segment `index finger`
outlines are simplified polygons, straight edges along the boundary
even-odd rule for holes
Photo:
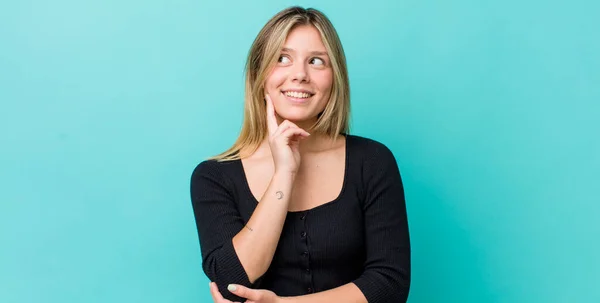
[[[269,134],[273,134],[276,130],[278,127],[277,120],[275,114],[274,106],[272,101],[269,95],[267,93],[265,97],[267,102],[266,110],[267,108],[267,126]]]

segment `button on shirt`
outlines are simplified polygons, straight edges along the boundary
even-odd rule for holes
[[[266,273],[252,284],[233,248],[232,238],[242,229],[251,216],[258,203],[249,189],[241,161],[237,160],[220,162],[209,160],[201,162],[193,172],[191,180],[191,197],[200,243],[204,271],[210,280],[216,282],[224,298],[235,301],[244,301],[226,290],[229,283],[239,284],[254,288],[271,290],[280,296],[296,296],[328,290],[353,282],[362,292],[370,303],[395,302],[406,302],[410,283],[410,245],[403,187],[395,157],[385,145],[374,140],[352,135],[346,135],[346,164],[342,189],[338,198],[311,209],[287,214],[278,244],[270,266]]]

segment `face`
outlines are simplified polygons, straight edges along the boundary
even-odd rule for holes
[[[281,51],[278,61],[265,83],[265,93],[268,93],[272,100],[277,113],[282,118],[297,123],[316,121],[318,114],[322,112],[327,104],[330,94],[333,81],[333,76],[331,64],[318,30],[314,26],[305,25],[296,27],[289,33]]]

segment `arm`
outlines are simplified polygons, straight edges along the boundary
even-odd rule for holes
[[[363,182],[366,186],[366,196],[363,206],[365,225],[365,239],[366,258],[363,274],[353,281],[370,303],[391,303],[406,302],[410,285],[410,245],[408,224],[403,185],[397,164],[392,152],[383,144],[373,141],[363,168]]]
[[[275,174],[247,224],[233,239],[233,244],[243,266],[248,275],[252,283],[266,272],[270,265],[275,252],[286,217],[294,179],[294,175]]]
[[[393,303],[406,302],[408,295],[410,283],[410,246],[408,226],[403,187],[399,171],[394,157],[390,150],[382,144],[375,142],[372,150],[367,153],[370,158],[366,160],[363,170],[364,182],[366,186],[366,195],[363,207],[364,211],[366,238],[366,258],[363,274],[352,282],[333,289],[312,294],[294,297],[281,297],[280,302],[307,303],[345,302],[356,303]]]
[[[192,174],[191,183],[191,196],[203,259],[203,269],[209,279],[216,282],[224,297],[236,301],[240,299],[226,290],[228,284],[233,283],[252,287],[258,278],[264,274],[269,266],[276,248],[287,210],[293,180],[293,176],[274,175],[263,197],[251,217],[246,228],[239,213],[230,189],[230,181],[222,175],[215,163],[205,161],[198,165]],[[275,193],[280,190],[284,195],[280,200]]]
[[[312,294],[294,297],[281,297],[281,303],[327,303],[334,302],[357,303],[369,303],[359,288],[353,283],[349,283],[339,287],[325,291]]]
[[[408,295],[410,283],[410,248],[407,217],[405,205],[403,187],[399,171],[392,153],[383,145],[376,142],[374,148],[366,154],[370,157],[365,163],[363,170],[363,182],[366,186],[366,196],[363,204],[366,236],[366,257],[363,274],[352,282],[333,289],[312,294],[293,297],[279,297],[270,290],[252,289],[243,286],[236,288],[235,293],[254,302],[268,302],[319,303],[323,302],[378,303],[391,303],[406,302]]]

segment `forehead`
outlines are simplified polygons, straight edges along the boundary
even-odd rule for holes
[[[297,51],[321,51],[325,52],[326,50],[321,38],[320,32],[312,25],[302,25],[294,28],[290,31],[287,37],[283,47],[293,49]]]

